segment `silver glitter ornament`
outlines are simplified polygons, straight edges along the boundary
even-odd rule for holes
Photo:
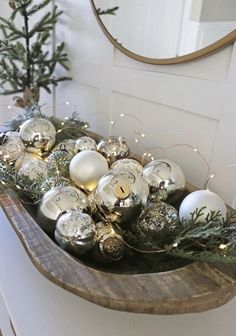
[[[136,160],[132,159],[120,159],[113,163],[110,169],[114,171],[129,171],[136,174],[140,174],[140,176],[143,172],[143,168],[144,169],[142,165]]]
[[[95,246],[93,250],[93,259],[98,262],[102,263],[106,263],[118,261],[118,260],[122,259],[124,253],[125,247],[123,240],[120,234],[117,233],[112,227],[112,226],[101,222],[96,224],[97,234],[97,241]]]
[[[90,216],[77,210],[72,210],[64,214],[59,217],[56,224],[55,235],[55,239],[61,248],[75,255],[80,255],[85,253],[91,249],[95,245],[96,239],[96,227],[94,222]]]
[[[98,150],[108,161],[111,164],[120,159],[127,157],[129,154],[129,147],[126,139],[122,137],[113,136],[109,136],[111,137],[105,138],[99,142],[97,148]]]
[[[40,177],[40,178],[45,179],[47,178],[47,164],[45,161],[39,160],[32,160],[22,166],[18,173],[18,178],[24,177],[24,176],[29,178],[29,180],[33,181]]]
[[[173,202],[181,197],[185,188],[185,179],[184,174],[181,168],[175,163],[170,160],[162,159],[153,161],[144,167],[143,176],[144,180],[148,183],[150,190],[150,194],[154,194],[160,190],[165,190],[168,195],[168,201]]]
[[[19,171],[24,165],[33,160],[42,160],[42,158],[41,156],[37,154],[24,151],[18,158],[15,162],[15,167],[16,171]]]
[[[179,219],[177,210],[172,206],[168,204],[163,202],[158,202],[160,203],[151,204],[144,209],[141,214],[137,222],[134,227],[137,232],[143,236],[152,238],[158,241],[165,239],[165,237],[179,225]]]
[[[53,233],[55,228],[56,222],[58,218],[63,212],[68,211],[74,208],[81,211],[85,211],[88,206],[88,201],[86,196],[83,192],[76,188],[71,186],[60,186],[46,192],[43,197],[39,205],[38,210],[38,216],[40,220],[40,225],[44,231],[49,233]]]
[[[84,150],[97,150],[97,146],[96,142],[93,138],[85,136],[84,137],[80,137],[80,138],[76,140],[75,149],[74,149],[76,154],[77,153]]]
[[[10,162],[15,161],[21,156],[25,149],[24,145],[20,137],[20,136],[19,132],[7,132],[5,135],[4,140],[0,146],[0,159],[5,162]]]
[[[106,174],[99,180],[98,185],[95,192],[96,201],[97,205],[103,209],[107,213],[110,220],[115,221],[121,223],[128,220],[136,213],[137,213],[142,206],[146,204],[149,193],[148,185],[145,182],[140,175],[137,175],[127,171],[111,171]]]
[[[26,121],[21,125],[20,130],[20,135],[23,142],[28,151],[36,152],[40,152],[49,151],[53,146],[56,140],[56,130],[53,124],[49,120],[42,118],[33,118]]]
[[[67,151],[68,150],[57,150],[53,152],[47,157],[47,161],[48,171],[49,176],[62,176],[67,177],[69,174],[69,166],[73,155],[72,153]]]
[[[76,140],[72,139],[67,139],[63,141],[58,144],[54,147],[53,152],[58,150],[62,150],[66,151],[72,156],[74,155]]]

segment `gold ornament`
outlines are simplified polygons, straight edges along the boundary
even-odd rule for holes
[[[21,125],[20,130],[20,135],[23,142],[28,151],[36,152],[40,152],[49,151],[53,146],[55,142],[56,138],[56,130],[53,124],[49,120],[42,118],[33,118],[26,121]]]

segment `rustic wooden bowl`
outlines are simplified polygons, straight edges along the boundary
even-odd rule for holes
[[[236,265],[216,265],[199,262],[195,262],[179,269],[161,273],[139,274],[114,274],[101,271],[91,268],[76,260],[57,246],[42,230],[18,200],[9,194],[0,194],[0,203],[4,211],[35,267],[45,276],[54,283],[67,290],[87,300],[108,308],[137,313],[160,314],[175,314],[201,312],[223,305],[234,297],[236,293]]]

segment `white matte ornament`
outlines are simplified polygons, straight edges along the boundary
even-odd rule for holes
[[[179,216],[181,221],[186,220],[191,220],[191,214],[197,209],[199,210],[204,207],[206,208],[202,210],[203,214],[196,222],[201,222],[206,220],[207,215],[212,211],[216,212],[220,211],[221,215],[220,222],[226,220],[227,214],[227,209],[225,204],[221,197],[215,193],[211,191],[207,190],[200,190],[193,192],[186,197],[183,201],[180,207],[179,212]]]
[[[81,152],[74,156],[74,157],[71,161],[69,169],[71,178],[74,183],[79,187],[89,191],[93,191],[96,187],[99,180],[108,170],[108,164],[105,158],[99,153],[95,151],[90,150],[86,150]]]

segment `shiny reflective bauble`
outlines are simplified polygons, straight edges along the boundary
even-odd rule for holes
[[[76,209],[82,211],[87,209],[88,205],[88,201],[86,196],[83,192],[79,190],[74,187],[68,186],[60,186],[62,187],[57,187],[45,193],[39,205],[38,212],[38,216],[40,220],[40,225],[43,229],[45,231],[49,233],[53,233],[55,229],[56,221],[63,212],[68,211],[72,209]]]
[[[53,146],[56,140],[56,130],[53,124],[49,120],[42,118],[33,118],[26,121],[21,125],[20,130],[20,135],[23,142],[28,151],[49,151]]]
[[[97,146],[96,142],[93,138],[85,136],[84,137],[80,137],[80,138],[76,140],[75,147],[75,153],[77,153],[81,151],[88,150],[97,150]]]
[[[109,219],[120,223],[127,221],[139,211],[142,206],[146,204],[149,192],[148,186],[145,182],[140,175],[137,175],[127,171],[110,171],[100,179],[97,187],[95,192],[96,202],[108,215]]]
[[[160,202],[155,204],[150,204],[147,208],[143,210],[135,226],[136,231],[143,236],[150,237],[156,241],[160,241],[164,239],[171,231],[175,230],[178,225],[179,227],[179,219],[177,210],[172,206],[164,202]]]
[[[142,165],[137,161],[133,159],[120,159],[113,163],[111,167],[111,170],[118,171],[122,171],[120,170],[127,171],[127,170],[129,171],[136,174],[140,174],[140,176],[143,172],[143,168],[144,169]]]
[[[29,162],[22,166],[18,173],[18,178],[26,177],[30,180],[33,181],[38,178],[42,179],[46,179],[47,177],[47,164],[45,161],[39,160],[33,160]]]
[[[227,209],[225,204],[223,200],[220,196],[213,192],[208,190],[199,190],[189,194],[182,202],[179,211],[179,216],[182,221],[190,220],[193,213],[196,212],[196,209],[201,210],[202,215],[196,221],[196,223],[201,222],[205,222],[210,214],[213,210],[216,214],[219,210],[220,215],[217,221],[222,222],[226,220],[227,216]]]
[[[63,141],[58,144],[54,147],[53,152],[59,150],[63,150],[68,152],[72,156],[74,155],[76,140],[71,139],[67,139]]]
[[[126,139],[122,137],[112,136],[109,137],[104,139],[99,142],[97,148],[100,153],[105,157],[106,157],[109,163],[111,164],[115,162],[116,160],[124,158],[128,156],[129,154],[129,147]]]
[[[15,161],[21,156],[25,149],[23,142],[21,140],[19,132],[7,132],[2,143],[2,145],[0,145],[0,159],[5,162],[8,162]]]
[[[85,150],[75,155],[71,161],[69,169],[71,179],[77,186],[81,188],[86,190],[91,191],[95,189],[99,180],[108,170],[108,164],[105,158],[98,152],[89,150]]]
[[[68,150],[55,150],[57,151],[53,151],[47,158],[48,172],[49,176],[63,176],[67,177],[69,173],[69,166],[73,155],[72,153],[67,151]]]
[[[94,222],[90,216],[77,210],[73,210],[64,214],[59,217],[56,224],[55,235],[55,239],[61,248],[75,255],[80,255],[85,253],[91,249],[95,245],[96,239],[96,227]]]
[[[185,179],[184,174],[181,168],[175,163],[170,160],[164,159],[163,159],[153,161],[145,166],[143,173],[143,179],[148,183],[150,190],[150,194],[154,194],[161,189],[167,191],[168,197],[168,201],[173,202],[181,197],[185,188]]]
[[[113,262],[122,259],[124,253],[125,247],[123,240],[120,234],[119,234],[109,225],[102,223],[98,223],[96,224],[97,232],[97,239],[96,248],[98,253],[97,254],[97,259],[98,261],[107,262]]]
[[[15,162],[15,167],[16,171],[19,171],[24,165],[33,160],[42,160],[42,158],[41,156],[34,153],[29,152],[25,151],[24,151]]]

